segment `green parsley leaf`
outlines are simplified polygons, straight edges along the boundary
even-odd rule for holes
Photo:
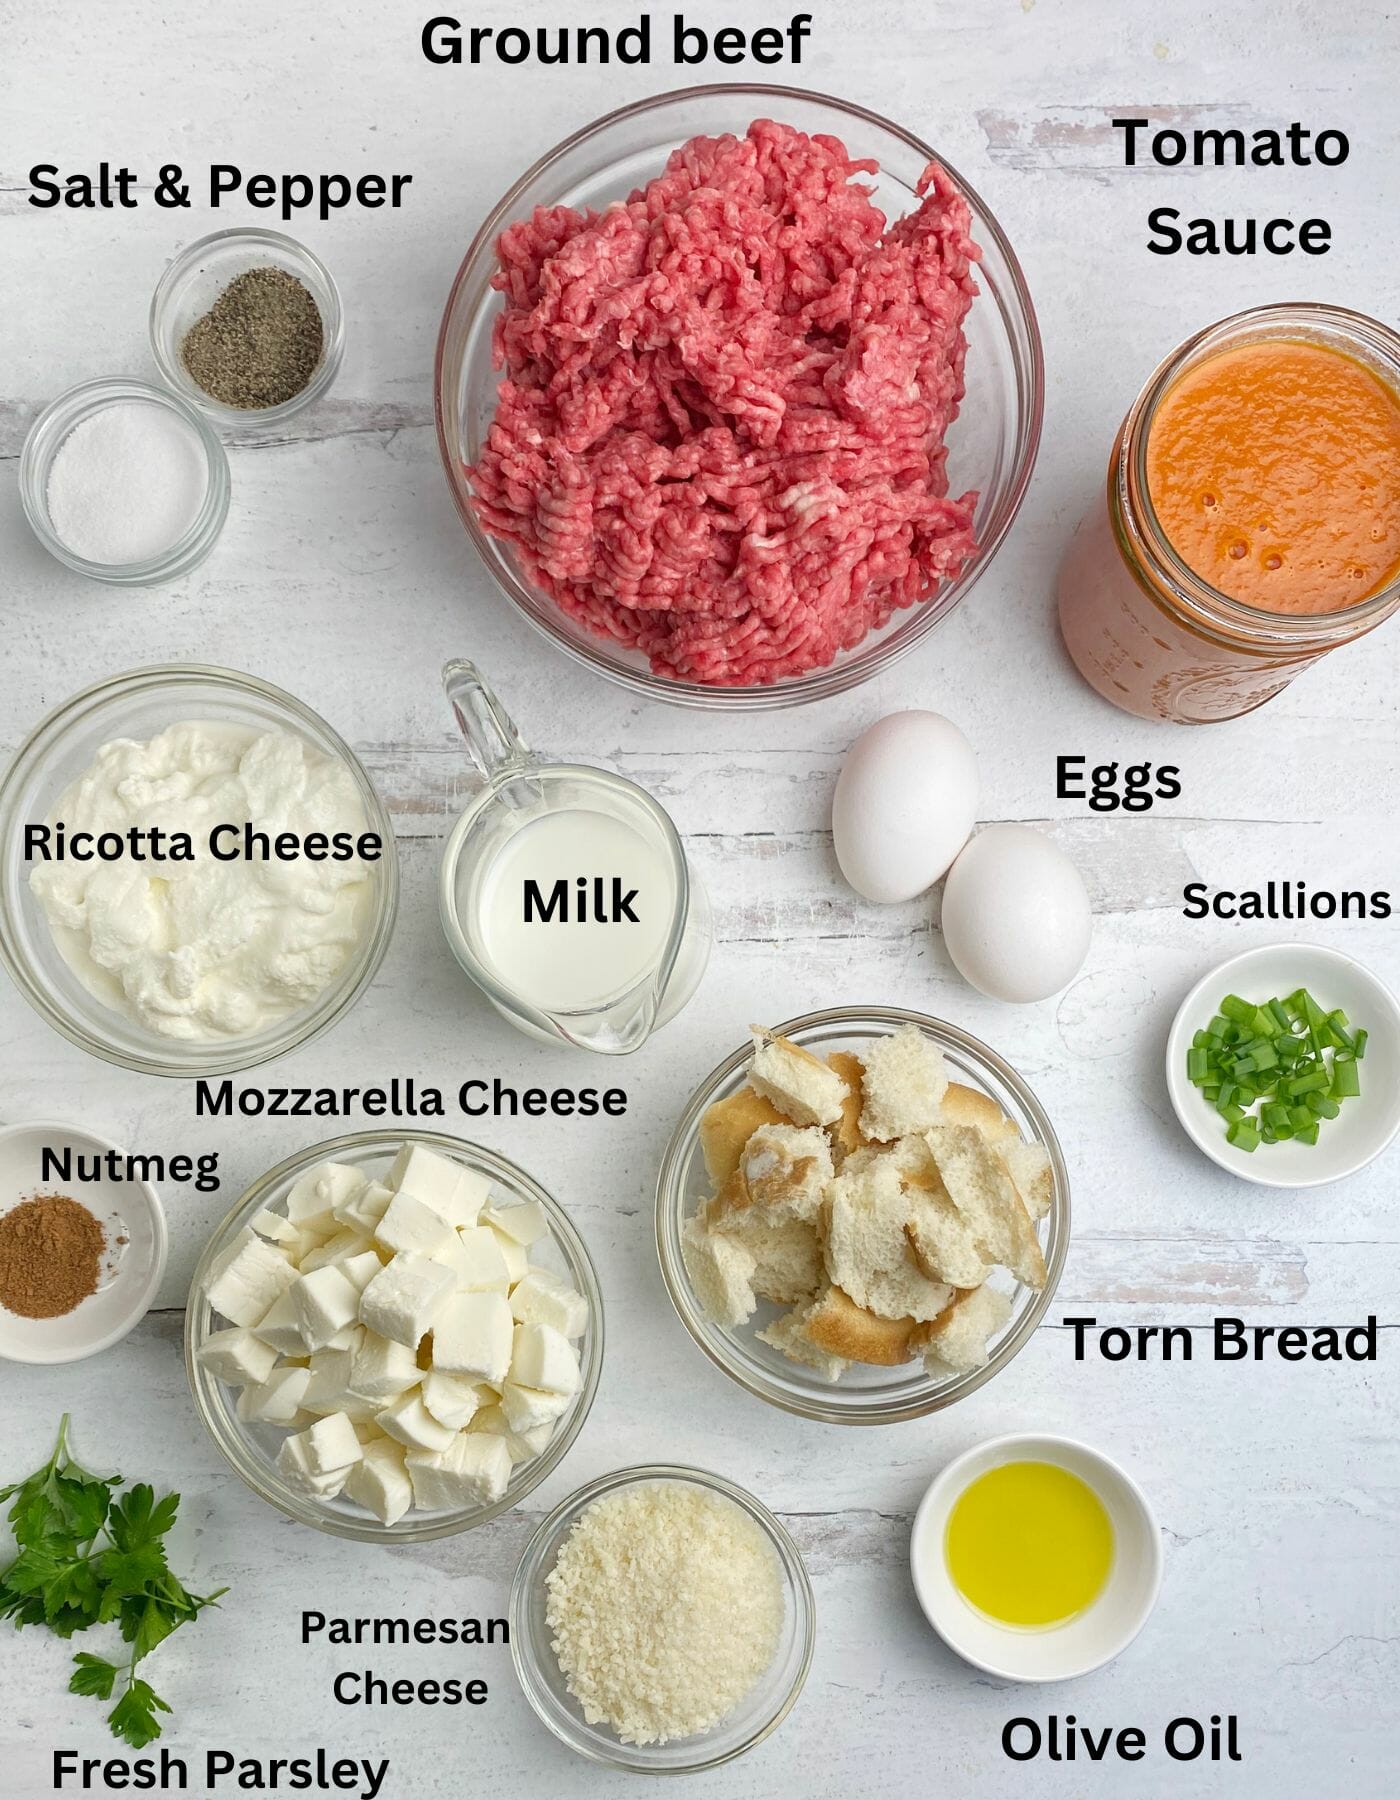
[[[135,1659],[140,1660],[149,1654],[184,1621],[180,1616],[173,1614],[159,1602],[149,1598],[141,1608],[134,1635],[130,1639]]]
[[[158,1697],[144,1680],[134,1679],[108,1717],[108,1722],[113,1734],[134,1749],[140,1750],[161,1735],[161,1727],[155,1716],[157,1712],[170,1713],[170,1707]]]
[[[69,1691],[105,1701],[118,1694],[107,1721],[113,1734],[138,1750],[161,1735],[159,1716],[171,1709],[136,1672],[139,1664],[171,1634],[221,1598],[226,1588],[204,1596],[194,1596],[168,1567],[164,1540],[177,1518],[180,1496],[170,1493],[157,1500],[151,1485],[138,1482],[118,1497],[121,1475],[98,1476],[82,1468],[67,1451],[68,1415],[63,1416],[55,1449],[47,1464],[26,1479],[0,1490],[0,1506],[7,1502],[18,1553],[0,1572],[0,1620],[8,1619],[18,1628],[41,1624],[63,1639],[93,1626],[116,1623],[132,1654],[125,1667],[84,1652],[75,1656]]]
[[[33,1479],[8,1491],[16,1496],[8,1516],[17,1544],[23,1547],[39,1543],[50,1531],[62,1527],[63,1520],[48,1491],[47,1483]]]
[[[111,1501],[111,1490],[105,1483],[94,1480],[78,1480],[68,1475],[57,1475],[54,1484],[58,1499],[67,1514],[68,1527],[80,1542],[91,1542],[105,1525]]]
[[[74,1656],[74,1672],[70,1679],[69,1688],[70,1693],[106,1700],[110,1698],[119,1672],[117,1666],[105,1659],[83,1652]]]
[[[96,1557],[96,1566],[103,1582],[111,1593],[121,1597],[144,1592],[148,1584],[159,1580],[166,1570],[164,1552],[159,1543],[149,1543],[130,1551],[108,1550]]]

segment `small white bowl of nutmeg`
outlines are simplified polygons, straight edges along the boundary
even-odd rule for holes
[[[48,1366],[80,1360],[113,1347],[135,1327],[153,1304],[165,1269],[168,1231],[157,1191],[122,1149],[91,1131],[62,1123],[42,1121],[0,1126],[0,1359]]]

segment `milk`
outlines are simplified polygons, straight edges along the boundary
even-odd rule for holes
[[[584,1012],[604,1007],[656,972],[674,919],[677,897],[673,867],[659,841],[644,836],[624,819],[582,806],[544,812],[505,836],[468,896],[458,867],[459,912],[471,912],[479,952],[500,983],[529,1004],[547,1013]]]

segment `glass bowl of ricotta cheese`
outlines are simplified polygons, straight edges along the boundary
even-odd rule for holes
[[[339,735],[302,701],[253,676],[205,665],[171,664],[117,674],[74,695],[30,732],[0,784],[0,959],[23,996],[55,1029],[95,1056],[143,1073],[180,1077],[210,1076],[246,1069],[289,1052],[329,1029],[366,990],[387,950],[396,914],[399,872],[390,817],[365,768]]]

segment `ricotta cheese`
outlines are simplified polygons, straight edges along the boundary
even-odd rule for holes
[[[103,1003],[164,1037],[205,1041],[253,1035],[311,1004],[340,974],[370,923],[370,866],[364,860],[220,860],[209,853],[208,836],[217,824],[252,825],[264,833],[363,832],[368,822],[351,771],[295,734],[192,720],[170,726],[145,743],[123,738],[102,746],[91,765],[60,795],[49,821],[71,833],[188,832],[193,860],[51,861],[35,865],[29,880],[60,953],[86,987]]]

